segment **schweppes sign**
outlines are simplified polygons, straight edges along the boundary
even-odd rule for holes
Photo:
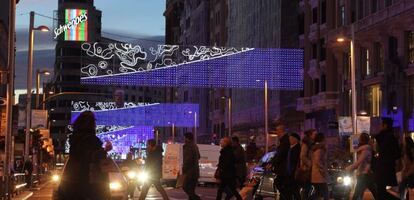
[[[65,24],[63,25],[59,25],[59,27],[54,29],[55,37],[54,36],[55,40],[59,35],[64,34],[64,40],[77,41],[87,41],[88,39],[88,23],[87,18],[88,20],[87,10],[77,9],[66,9],[65,12]]]

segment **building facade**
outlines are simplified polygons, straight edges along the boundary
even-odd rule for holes
[[[340,37],[351,39],[352,29],[355,35],[354,39],[355,49],[357,110],[359,114],[366,114],[374,119],[381,117],[390,117],[394,119],[394,129],[399,133],[412,133],[414,129],[414,75],[414,24],[412,20],[414,16],[414,2],[410,0],[373,0],[369,1],[361,0],[351,1],[337,0],[333,1],[327,0],[301,0],[301,17],[304,27],[303,32],[300,36],[300,46],[305,49],[304,92],[303,97],[297,99],[297,110],[306,112],[306,118],[304,124],[304,129],[315,128],[332,137],[338,136],[338,130],[336,126],[329,126],[336,123],[339,116],[351,116],[350,47],[349,40],[341,43],[336,40]]]

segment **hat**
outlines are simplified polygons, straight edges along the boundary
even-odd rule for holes
[[[300,136],[296,133],[290,133],[289,136],[295,137],[299,142],[300,140]]]

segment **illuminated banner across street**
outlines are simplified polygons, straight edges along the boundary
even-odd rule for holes
[[[115,102],[98,102],[91,106],[88,102],[82,101],[77,102],[72,102],[72,107],[71,122],[73,123],[80,113],[87,110],[94,112],[96,119],[96,124],[110,126],[110,125],[121,126],[143,126],[166,127],[171,127],[173,123],[177,127],[194,127],[195,123],[198,127],[199,122],[198,115],[194,114],[199,112],[199,104],[171,104],[167,103],[163,104],[158,103],[150,104],[138,103],[140,104],[129,103],[125,103],[124,107],[118,109]]]
[[[152,48],[145,49],[138,45],[115,43],[104,44],[100,43],[82,43],[82,56],[83,66],[81,70],[81,80],[83,84],[106,85],[138,85],[166,87],[180,87],[184,86],[191,87],[236,88],[263,88],[265,79],[270,89],[293,90],[301,90],[303,86],[303,49],[269,49],[247,48],[194,46],[162,45]]]

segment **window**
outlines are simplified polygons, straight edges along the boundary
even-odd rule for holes
[[[322,38],[319,43],[320,45],[320,50],[319,48],[320,52],[320,61],[322,61],[326,60],[326,51],[325,44],[325,40],[326,39]]]
[[[362,68],[364,71],[366,76],[368,76],[372,74],[369,61],[370,53],[369,55],[369,50],[366,48],[362,48],[361,51],[361,66],[364,68]]]
[[[382,72],[384,69],[384,52],[381,43],[377,42],[376,42],[374,44],[374,56],[376,68],[378,72]]]
[[[319,79],[315,79],[314,82],[314,92],[315,96],[317,94],[319,94],[319,88],[320,84],[319,83]]]
[[[312,44],[312,59],[317,59],[317,45],[316,44]]]
[[[414,64],[414,31],[410,31],[408,34],[408,60],[409,64]]]
[[[322,0],[321,7],[321,24],[327,23],[326,22],[326,10],[327,8],[326,4],[326,0]]]
[[[362,19],[364,16],[364,1],[367,1],[365,0],[359,0],[358,3],[358,19]]]
[[[314,9],[313,7],[312,13],[313,21],[311,22],[316,23],[317,23],[318,15],[317,9],[318,10],[316,6]]]
[[[371,13],[375,13],[378,9],[378,0],[371,0]]]
[[[321,92],[325,92],[326,90],[326,76],[324,73],[321,77]]]
[[[380,116],[381,106],[382,100],[382,92],[380,86],[381,85],[374,85],[367,88],[368,89],[367,98],[367,102],[368,110],[370,111],[371,117],[376,117]]]
[[[339,15],[340,23],[339,21],[340,25],[340,26],[344,26],[346,23],[345,18],[346,20],[345,15],[345,5],[341,5],[339,8],[339,13],[340,17]]]
[[[188,91],[184,91],[184,102],[187,102],[188,100]]]
[[[394,37],[389,37],[389,59],[392,61],[398,60],[398,39]]]
[[[392,0],[385,0],[385,6],[387,7],[391,5],[392,5]]]
[[[343,53],[343,72],[344,80],[349,80],[350,78],[350,54],[346,53]]]

